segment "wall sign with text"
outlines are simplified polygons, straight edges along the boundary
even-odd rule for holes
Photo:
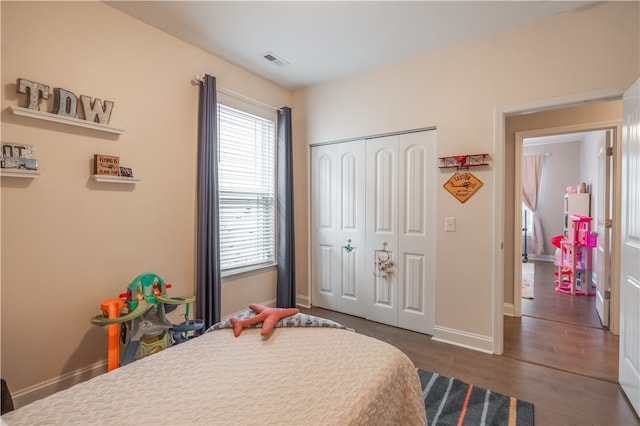
[[[483,184],[482,182],[471,173],[467,172],[468,173],[455,173],[443,186],[446,190],[462,203],[466,202]]]

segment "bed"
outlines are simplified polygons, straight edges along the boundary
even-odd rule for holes
[[[226,322],[219,323],[198,337],[99,376],[4,415],[2,419],[7,425],[70,424],[95,425],[126,424],[181,425],[238,425],[242,424],[313,425],[419,425],[426,424],[425,408],[416,368],[405,354],[389,344],[357,333],[334,322],[301,313],[280,321],[269,337],[260,336],[261,328],[247,328],[236,338]]]

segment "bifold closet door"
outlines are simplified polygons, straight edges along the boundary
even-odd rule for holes
[[[412,133],[368,140],[366,149],[367,153],[366,238],[367,246],[366,263],[373,272],[368,275],[370,283],[364,286],[369,304],[365,318],[424,333],[432,333],[435,319],[435,202],[435,131]]]
[[[365,247],[365,140],[313,147],[312,154],[312,304],[316,306],[365,317],[365,306],[361,287],[365,280],[361,276],[365,271],[364,263]]]
[[[365,261],[370,271],[367,275],[367,282],[364,287],[368,304],[365,318],[395,326],[397,322],[398,306],[398,217],[398,135],[367,140],[366,151],[366,250],[366,256]]]
[[[432,335],[435,322],[435,200],[437,160],[435,152],[436,144],[436,131],[423,132],[406,134],[399,137],[399,187],[398,246],[399,250],[398,261],[398,327],[404,328]]]
[[[425,131],[330,145],[312,147],[312,305],[317,306],[424,333],[432,333],[434,325],[435,296],[435,131]]]

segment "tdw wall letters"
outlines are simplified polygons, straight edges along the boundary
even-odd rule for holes
[[[107,125],[114,105],[113,101],[102,101],[97,98],[93,100],[90,96],[80,95],[80,103],[84,116],[84,120]],[[62,88],[53,88],[54,100],[54,106],[50,113],[73,118],[77,118],[78,98],[73,92]],[[28,103],[27,108],[40,111],[39,105],[42,99],[48,99],[50,93],[49,86],[36,82],[20,78],[17,81],[17,92],[27,94]]]

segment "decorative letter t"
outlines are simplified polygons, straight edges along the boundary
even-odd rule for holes
[[[28,108],[30,109],[39,110],[39,104],[40,98],[48,99],[49,95],[49,86],[20,78],[17,81],[17,86],[18,93],[25,93],[29,92],[29,101]]]

